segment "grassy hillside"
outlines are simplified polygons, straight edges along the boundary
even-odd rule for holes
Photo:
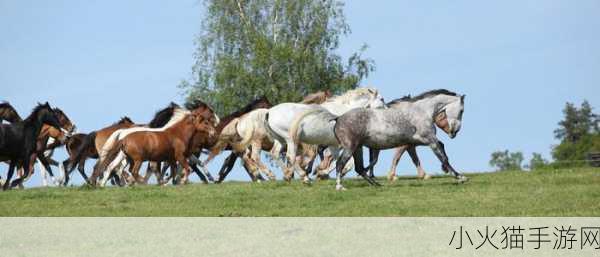
[[[501,172],[485,174],[471,174],[469,183],[457,185],[449,176],[438,177],[425,181],[404,177],[393,183],[384,182],[384,186],[378,188],[369,186],[362,180],[346,180],[347,191],[337,193],[334,189],[334,181],[318,182],[310,186],[303,185],[298,182],[291,183],[279,182],[257,184],[238,182],[232,182],[219,185],[208,185],[196,184],[176,187],[140,186],[129,188],[115,188],[91,189],[86,187],[58,188],[40,188],[0,192],[0,216],[600,216],[600,169],[583,168],[551,171],[525,172]]]

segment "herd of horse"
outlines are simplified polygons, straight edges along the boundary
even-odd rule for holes
[[[158,185],[187,183],[192,171],[205,183],[223,181],[239,158],[252,181],[275,180],[276,176],[261,160],[261,153],[265,152],[283,172],[283,178],[288,182],[297,174],[304,183],[311,183],[311,175],[317,179],[326,179],[335,168],[336,172],[336,190],[345,190],[341,180],[347,172],[353,169],[371,185],[380,185],[374,178],[373,172],[380,151],[393,148],[396,152],[388,175],[389,180],[396,180],[396,166],[404,152],[408,152],[417,169],[419,178],[430,178],[421,167],[415,146],[429,146],[441,162],[443,171],[451,174],[461,183],[468,179],[450,165],[443,143],[436,136],[437,127],[454,138],[460,130],[464,105],[464,96],[444,89],[432,90],[413,97],[408,96],[386,103],[377,90],[372,88],[355,88],[335,97],[327,90],[308,95],[300,103],[283,103],[273,106],[265,96],[256,99],[239,110],[219,119],[211,107],[199,100],[180,106],[174,103],[157,112],[148,124],[136,124],[127,116],[106,127],[87,133],[76,133],[76,127],[62,110],[51,107],[48,103],[38,104],[27,118],[23,119],[8,102],[0,103],[0,160],[10,166],[5,179],[0,179],[4,190],[21,186],[33,173],[34,162],[39,161],[44,186],[48,184],[48,175],[55,184],[67,186],[72,172],[76,167],[83,179],[90,185],[104,186],[109,182],[121,186],[147,183],[154,174]],[[223,151],[230,151],[215,179],[207,169],[207,164]],[[60,163],[52,159],[53,151],[64,145],[69,157]],[[98,159],[89,178],[85,171],[86,159]],[[365,168],[363,160],[363,146],[369,148],[369,163]],[[51,166],[58,166],[62,172],[61,178],[54,176]],[[143,162],[148,163],[144,176],[139,173]],[[209,155],[203,162],[199,159],[202,153]],[[317,158],[321,160],[318,166],[313,165]],[[16,169],[18,178],[11,181]]]

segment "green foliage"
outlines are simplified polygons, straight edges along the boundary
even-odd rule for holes
[[[531,170],[536,170],[544,168],[548,166],[548,161],[544,159],[540,153],[534,153],[533,152],[532,157],[528,165],[526,166]]]
[[[512,153],[507,150],[503,151],[497,151],[492,153],[490,162],[489,163],[490,166],[495,167],[499,170],[503,171],[506,170],[521,170],[522,168],[521,164],[524,159],[522,152],[516,152]]]
[[[593,152],[600,152],[600,132],[595,134],[591,134],[583,135],[577,142],[573,143],[569,141],[564,141],[560,144],[554,147],[552,153],[554,159],[558,161],[581,161],[586,159],[588,153]]]
[[[600,152],[600,141],[599,116],[593,113],[591,105],[585,100],[578,109],[571,103],[567,103],[563,111],[565,119],[559,122],[559,127],[555,132],[555,137],[562,142],[553,148],[552,155],[555,161],[567,163],[568,162],[583,162],[587,158],[587,154],[591,152]]]
[[[206,9],[197,45],[195,56],[196,61],[192,68],[192,78],[188,81],[182,81],[180,85],[187,94],[187,102],[198,98],[209,103],[221,115],[234,111],[261,95],[266,95],[272,103],[299,101],[305,95],[315,91],[328,89],[332,92],[338,93],[358,86],[359,82],[375,69],[373,61],[362,56],[367,46],[362,48],[345,61],[334,52],[339,46],[340,37],[347,35],[350,30],[343,13],[343,4],[336,0],[203,0]]]
[[[563,142],[576,143],[585,135],[599,133],[599,116],[593,113],[591,105],[585,99],[584,101],[579,109],[574,106],[574,104],[567,102],[565,108],[563,109],[564,119],[558,123],[559,128],[554,131],[555,137]]]

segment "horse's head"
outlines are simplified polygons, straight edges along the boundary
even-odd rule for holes
[[[72,123],[68,117],[62,110],[58,108],[55,108],[53,109],[56,114],[58,118],[59,123],[62,129],[66,130],[66,131],[68,135],[75,133],[76,129],[76,126]]]
[[[49,125],[55,128],[60,130],[61,129],[61,125],[59,121],[58,116],[50,106],[47,101],[45,104],[38,104],[34,109],[28,119],[35,118],[38,122]]]
[[[464,109],[464,101],[465,95],[460,96],[452,96],[452,100],[441,108],[435,116],[435,124],[441,129],[448,134],[450,138],[454,138],[461,129],[462,117]]]
[[[61,143],[65,143],[67,139],[67,135],[64,132],[64,130],[54,128],[54,127],[44,124],[42,131],[40,134],[42,136],[47,136],[51,137],[55,139]]]
[[[210,138],[216,136],[216,127],[218,123],[218,118],[212,109],[207,106],[205,107],[200,107],[193,110],[191,114],[193,124],[197,132],[206,132]]]

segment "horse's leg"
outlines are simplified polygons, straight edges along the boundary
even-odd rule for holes
[[[198,165],[202,165],[202,162],[194,155],[190,155],[188,158],[188,162],[193,171],[194,171],[205,184],[209,183],[209,181],[214,181],[208,170],[203,167],[201,168],[203,169],[198,168]]]
[[[380,184],[375,181],[372,177],[368,176],[368,175],[364,166],[363,157],[363,153],[362,146],[359,146],[356,150],[353,155],[354,160],[354,164],[356,172],[362,176],[370,184],[379,186]]]
[[[218,179],[217,177],[216,183],[221,183],[226,177],[232,169],[235,163],[235,162],[239,156],[232,152],[231,153],[225,160],[219,172]]]
[[[32,169],[31,165],[32,167],[33,161],[37,158],[35,154],[36,153],[34,153],[30,155],[26,155],[27,157],[23,159],[23,166],[24,171],[23,175],[18,178],[12,182],[11,187],[11,188],[16,186],[20,184],[27,178],[30,176],[30,172]]]
[[[352,150],[343,149],[342,153],[338,158],[336,162],[336,190],[340,191],[341,190],[345,190],[341,182],[342,180],[342,176],[343,170],[345,166],[348,161],[352,156]]]
[[[195,164],[189,157],[187,161],[188,163],[188,164],[194,173],[196,173],[201,180],[204,184],[208,184],[209,182],[207,178],[203,173]]]
[[[84,158],[80,160],[77,165],[77,169],[80,174],[86,183],[91,184],[88,177],[85,172],[85,166],[86,158]]]
[[[147,166],[146,171],[143,177],[144,184],[147,184],[150,178],[155,172],[156,162],[148,162]]]
[[[420,163],[419,157],[418,156],[416,152],[416,146],[412,145],[410,146],[409,146],[407,150],[413,162],[413,163],[417,169],[418,177],[419,178],[425,179],[429,179],[431,177],[427,174],[426,174]]]
[[[142,161],[138,160],[133,160],[133,164],[131,166],[130,164],[130,169],[129,171],[132,176],[133,176],[133,180],[135,183],[139,183],[143,181],[142,180],[141,176],[139,176],[139,171],[141,167],[142,163]]]
[[[183,169],[183,177],[181,181],[182,184],[186,184],[188,181],[188,177],[191,169],[186,158],[182,155],[184,154],[181,154],[177,156],[177,160],[182,167]]]
[[[62,173],[62,180],[61,184],[62,186],[66,186],[68,183],[70,179],[70,174],[67,174],[67,172],[65,168],[68,165],[70,158],[67,158],[67,159],[63,161],[59,167]]]
[[[251,148],[251,154],[250,158],[255,162],[261,172],[266,175],[269,179],[273,181],[277,179],[276,178],[274,174],[262,163],[260,154],[262,147],[262,143],[258,141],[256,141],[252,143]]]
[[[126,156],[125,155],[123,152],[119,152],[119,153],[116,158],[112,161],[103,173],[103,177],[101,183],[101,187],[104,187],[109,179],[110,179],[112,171],[119,166]],[[94,177],[94,175],[91,176]]]
[[[444,145],[441,141],[437,140],[435,142],[430,144],[430,146],[433,151],[438,158],[442,163],[442,169],[447,172],[452,172],[452,173],[458,181],[459,182],[464,182],[468,180],[468,178],[462,174],[458,172],[450,165],[449,160],[445,151]]]
[[[14,159],[10,161],[9,169],[7,175],[7,177],[5,181],[3,186],[3,190],[5,190],[10,189],[11,181],[16,165],[17,161],[18,160]]]
[[[286,139],[286,146],[287,150],[286,153],[285,158],[287,161],[287,166],[285,170],[284,171],[284,180],[290,182],[293,177],[294,169],[295,169],[296,157],[296,143],[289,139]]]
[[[38,154],[38,159],[40,163],[41,172],[43,179],[44,186],[47,186],[47,180],[48,174],[50,175],[52,180],[53,184],[57,184],[57,182],[52,171],[50,164],[47,158],[43,154]]]
[[[378,161],[380,150],[369,148],[369,166],[365,169],[367,169],[368,175],[369,177],[374,178],[374,168]]]
[[[244,163],[244,166],[250,171],[249,175],[253,182],[259,182],[265,179],[260,175],[260,172],[257,163],[252,160],[250,151],[246,149],[246,152],[240,154]]]
[[[169,177],[169,178],[172,182],[173,185],[175,185],[177,184],[176,177],[177,171],[177,167],[176,162],[169,162],[169,166],[171,171],[170,171],[171,173]]]
[[[388,173],[388,180],[390,181],[394,181],[397,179],[396,174],[396,170],[400,159],[404,152],[406,151],[407,147],[406,145],[402,145],[404,146],[397,147],[393,158],[392,161],[390,169]]]

